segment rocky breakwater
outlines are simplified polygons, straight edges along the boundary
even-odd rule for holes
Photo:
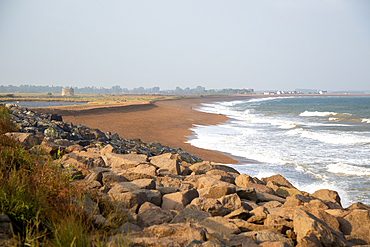
[[[330,190],[319,190],[312,194],[297,190],[289,181],[279,175],[261,179],[251,177],[227,166],[199,160],[181,150],[163,147],[159,144],[144,144],[136,140],[124,140],[115,135],[72,125],[62,122],[61,118],[54,120],[48,115],[39,121],[37,114],[11,105],[13,117],[23,130],[33,133],[11,133],[7,134],[21,141],[25,147],[31,150],[41,146],[52,155],[58,154],[54,162],[76,179],[73,183],[83,183],[89,191],[94,191],[96,196],[85,196],[80,204],[87,214],[93,215],[96,224],[104,226],[110,234],[109,246],[114,246],[124,237],[128,246],[302,246],[353,246],[370,244],[370,207],[361,203],[356,203],[345,209],[342,206],[338,193]],[[101,213],[109,205],[115,205],[111,214],[105,216]],[[50,127],[59,132],[60,136],[50,136]],[[26,126],[32,119],[36,119],[32,126]],[[48,118],[51,126],[44,124]]]

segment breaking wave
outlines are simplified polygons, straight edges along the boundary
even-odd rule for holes
[[[327,165],[327,171],[331,173],[340,174],[350,175],[359,176],[370,176],[370,168],[361,167],[352,165],[350,165],[343,163],[339,163],[335,164],[331,164]]]

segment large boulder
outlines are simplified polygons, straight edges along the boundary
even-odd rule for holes
[[[265,227],[266,226],[273,225],[283,225],[287,227],[288,228],[293,229],[293,221],[288,218],[273,214],[267,214],[266,218],[264,222]]]
[[[165,153],[165,154],[154,156],[149,158],[151,164],[152,164],[158,168],[162,168],[161,167],[166,165],[170,160],[174,160],[181,161],[179,156],[175,154],[169,153]]]
[[[197,174],[204,174],[209,171],[213,169],[213,167],[209,161],[202,161],[204,162],[200,162],[196,163],[188,168]]]
[[[150,190],[146,189],[144,190],[143,190],[146,194],[148,201],[149,202],[153,203],[155,205],[160,207],[162,204],[162,195],[160,191],[158,190]]]
[[[109,153],[105,153],[102,157],[104,160],[107,166],[113,168],[120,168],[127,169],[135,167],[139,165],[139,164],[143,164],[147,163],[147,157],[146,155],[138,154],[123,154]]]
[[[214,187],[236,187],[235,185],[225,182],[222,181],[209,176],[202,176],[198,178],[197,183],[197,189],[207,188]]]
[[[284,204],[286,201],[287,200],[283,198],[278,196],[267,193],[262,192],[258,191],[256,191],[256,192],[258,199],[259,202],[263,202],[276,201]]]
[[[368,244],[370,245],[370,210],[362,209],[355,209],[342,219],[340,219],[340,228],[342,232],[346,235],[346,239],[355,244],[361,245]]]
[[[282,186],[287,188],[296,189],[291,183],[282,176],[279,174],[264,178],[260,179],[267,184],[269,181],[274,182],[277,186],[282,187]]]
[[[98,215],[100,214],[100,210],[98,204],[91,199],[90,197],[86,196],[76,196],[69,199],[70,203],[72,204],[83,211],[86,214],[91,216],[94,215]]]
[[[173,218],[172,213],[159,207],[149,202],[145,202],[145,203],[141,205],[138,212],[138,216],[147,224],[150,226],[153,225],[157,225],[170,222]]]
[[[223,187],[218,186],[214,187],[211,187],[205,188],[205,190],[203,194],[202,192],[202,196],[208,198],[213,198],[217,199],[230,194],[234,194],[236,192],[236,188],[234,187]]]
[[[294,244],[293,240],[284,236],[283,234],[277,233],[273,231],[268,230],[264,230],[262,231],[255,231],[242,233],[241,235],[252,238],[258,244],[260,244],[266,242],[285,242],[289,246],[293,247],[295,245]]]
[[[156,187],[155,183],[153,179],[138,179],[140,180],[136,180],[129,182],[121,182],[116,184],[109,190],[108,194],[124,193],[136,190],[143,189],[154,190]]]
[[[134,173],[145,174],[154,177],[157,175],[156,171],[156,167],[150,164],[139,164],[138,166],[131,168],[127,169],[132,173]]]
[[[290,208],[294,208],[296,207],[305,205],[305,203],[309,203],[311,200],[310,198],[300,195],[293,195],[286,198],[286,202],[284,203],[283,207]]]
[[[297,237],[297,242],[302,245],[310,239],[316,239],[324,246],[346,246],[350,245],[345,239],[342,233],[335,231],[326,225],[327,224],[313,215],[301,209],[294,209],[294,231]],[[314,236],[310,236],[313,232]]]
[[[272,189],[276,194],[280,196],[285,197],[293,195],[299,194],[303,195],[305,193],[293,188],[289,188],[285,186],[278,186],[280,185],[273,181],[268,181],[266,185],[268,187]]]
[[[111,185],[122,182],[128,182],[129,180],[124,176],[118,174],[117,172],[113,171],[102,172],[102,181],[101,181],[103,185]]]
[[[150,175],[143,173],[129,172],[131,171],[126,170],[117,174],[119,175],[119,176],[124,178],[129,181],[132,181],[140,179],[153,179],[154,177]]]
[[[244,184],[243,188],[252,188],[256,190],[256,192],[267,193],[272,195],[276,195],[275,191],[271,188],[267,186],[262,184],[252,183],[248,183]]]
[[[312,196],[317,198],[325,202],[331,209],[342,208],[341,201],[338,192],[326,189],[321,189],[323,190],[319,190],[313,193]]]
[[[258,197],[256,192],[254,188],[241,188],[236,190],[237,195],[242,199],[248,200],[251,201],[256,202],[258,201]]]
[[[197,197],[187,207],[190,208],[200,210],[211,213],[213,217],[214,216],[224,216],[232,212],[233,211],[227,208],[226,208],[221,204],[219,200],[212,198]]]
[[[105,163],[99,153],[88,152],[86,151],[82,151],[80,152],[74,152],[67,154],[66,154],[61,158],[61,162],[59,163],[65,167],[72,167],[86,169],[92,169],[98,167],[105,167]]]
[[[266,219],[269,212],[265,207],[261,206],[260,206],[250,211],[250,218],[246,221],[250,223],[255,223],[260,224],[264,223],[265,219]]]
[[[282,206],[284,205],[280,202],[276,201],[271,201],[267,202],[262,202],[257,205],[263,206],[269,210],[270,209],[272,209],[277,208]]]
[[[227,172],[223,170],[215,169],[214,169],[204,173],[207,175],[222,181],[227,182],[233,184],[235,183],[235,179],[238,175],[238,174],[231,172]]]
[[[89,129],[89,132],[92,139],[101,140],[99,141],[104,141],[108,140],[108,139],[105,133],[104,133],[98,129]]]
[[[235,184],[240,187],[249,187],[246,185],[250,183],[261,184],[265,184],[265,183],[261,181],[256,178],[252,178],[251,176],[244,174],[240,174],[242,175],[237,176],[235,180]]]
[[[112,145],[111,144],[107,144],[105,147],[100,150],[100,152],[102,155],[108,153],[119,153],[117,148],[116,148]]]
[[[182,171],[181,171],[179,162],[175,159],[169,159],[168,162],[164,163],[158,170],[157,173],[160,175],[181,175]]]
[[[364,209],[370,211],[370,206],[367,205],[360,202],[357,202],[353,204],[346,209],[350,211],[351,211],[355,209]]]
[[[192,224],[188,223],[166,224],[154,225],[146,228],[141,232],[134,235],[132,239],[130,239],[130,245],[133,246],[185,246],[193,240],[197,240],[202,242],[206,240],[206,234],[203,228],[196,227]]]
[[[250,223],[242,219],[230,219],[242,232],[259,231],[268,230],[273,231],[279,233],[285,234],[286,232],[289,228],[285,226],[280,224],[266,225],[265,225]]]
[[[227,246],[234,246],[249,247],[253,247],[257,246],[256,242],[250,238],[240,235],[233,235],[235,234],[227,236],[221,241]]]
[[[164,187],[172,187],[177,189],[178,190],[182,191],[183,189],[183,185],[184,181],[181,179],[177,177],[165,176],[163,177],[156,177],[157,181],[161,183]]]
[[[182,192],[178,192],[164,195],[162,199],[162,208],[166,210],[177,210],[179,211],[185,208],[193,199],[198,197],[199,196],[198,191],[194,189]]]
[[[327,208],[327,207],[324,203],[319,200],[313,200],[308,203],[307,203],[302,207],[301,208],[306,211],[310,213],[319,219],[320,219],[326,223],[330,228],[336,231],[340,231],[340,225],[338,219],[334,216],[326,212]]]
[[[231,173],[237,174],[232,176],[235,176],[239,175],[239,172],[233,168],[225,165],[222,165],[208,161],[202,161],[204,162],[200,162],[196,163],[189,167],[189,169],[197,174],[205,174],[210,171],[215,170],[223,171],[230,174]]]
[[[62,152],[65,152],[65,147],[63,147],[54,142],[51,141],[46,138],[41,142],[40,146],[42,150],[53,157],[59,159],[61,154],[65,154]]]
[[[87,185],[95,181],[100,182],[98,183],[103,184],[102,180],[103,178],[103,173],[100,171],[94,171],[94,170],[84,178],[85,185],[86,183]]]
[[[138,208],[144,203],[149,200],[148,199],[145,190],[139,190],[134,190],[129,192],[123,193],[109,193],[110,196],[113,202],[117,204],[120,208],[127,209],[132,212],[137,212]]]
[[[39,145],[39,141],[37,137],[34,134],[30,133],[11,132],[7,133],[6,132],[5,136],[16,140],[20,142],[20,143],[25,149],[29,149],[33,147],[34,146]]]
[[[242,207],[240,198],[239,197],[236,193],[228,195],[227,195],[220,198],[219,200],[220,202],[223,206],[224,207],[232,211],[234,211]]]
[[[208,233],[210,233],[220,239],[221,239],[232,234],[237,234],[241,232],[239,228],[233,223],[231,222],[226,218],[219,216],[215,216],[217,217],[209,217],[197,223],[197,226],[206,228]]]
[[[164,195],[173,193],[178,192],[178,189],[173,187],[157,187],[157,190],[160,191],[161,195],[162,193],[162,197]]]
[[[228,173],[234,173],[236,177],[237,176],[241,174],[235,169],[229,166],[215,163],[211,162],[212,166],[213,164],[213,169],[220,170],[224,171]]]
[[[249,217],[249,211],[244,209],[244,208],[241,207],[233,211],[225,216],[223,216],[229,219],[247,219],[245,218]]]
[[[187,207],[182,210],[174,217],[170,223],[172,224],[177,223],[196,223],[201,221],[204,219],[213,216],[209,213],[204,211],[189,207]]]

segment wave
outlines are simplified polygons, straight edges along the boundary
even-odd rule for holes
[[[361,176],[370,176],[370,168],[361,167],[352,165],[350,165],[343,163],[338,163],[334,164],[331,164],[327,165],[327,171],[331,173],[340,174],[350,175]]]
[[[262,102],[265,101],[278,100],[288,98],[290,97],[268,97],[266,98],[256,98],[248,100],[248,103]],[[291,98],[293,98],[292,96]]]
[[[346,117],[351,116],[353,115],[349,113],[345,113],[329,112],[311,111],[305,111],[301,113],[300,112],[299,116],[313,117],[317,117],[334,116],[341,116]]]
[[[296,129],[298,130],[292,130],[287,133],[289,135],[299,135],[304,138],[307,138],[330,144],[341,144],[348,145],[361,144],[370,143],[370,137],[365,137],[353,134],[334,134],[330,133],[314,132],[306,130],[300,129]]]
[[[339,114],[335,112],[327,112],[311,111],[306,111],[301,113],[300,112],[299,116],[309,116],[307,117],[316,116],[320,117],[329,116],[334,116]]]
[[[370,119],[367,119],[365,118],[360,121],[364,123],[369,123],[370,125]]]
[[[284,129],[292,129],[298,127],[298,125],[291,123],[283,123],[277,128]]]
[[[335,118],[331,117],[327,119],[330,121],[336,121],[341,119],[339,118]]]

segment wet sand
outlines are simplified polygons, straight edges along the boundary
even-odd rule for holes
[[[155,141],[172,148],[179,147],[201,159],[226,164],[238,163],[236,160],[224,154],[214,151],[194,147],[186,142],[192,134],[190,128],[194,125],[213,125],[227,121],[227,117],[223,115],[214,114],[199,112],[193,109],[203,103],[207,103],[219,101],[226,101],[246,99],[254,96],[203,96],[205,97],[171,99],[163,100],[135,102],[131,104],[122,104],[100,105],[99,104],[80,106],[68,106],[37,108],[33,109],[39,112],[45,112],[59,114],[63,116],[63,120],[75,124],[81,124],[90,128],[99,129],[104,132],[118,133],[121,138],[128,139],[140,138],[144,142],[148,142]]]

